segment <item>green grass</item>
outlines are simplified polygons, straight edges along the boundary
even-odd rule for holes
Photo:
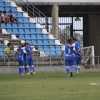
[[[90,85],[92,82],[100,84],[100,72],[87,72],[85,73],[80,73],[80,75],[78,77],[67,77],[66,73],[36,73],[35,75],[25,76],[19,76],[16,74],[0,74],[0,100],[100,100],[100,85]],[[74,75],[75,76],[75,72]]]

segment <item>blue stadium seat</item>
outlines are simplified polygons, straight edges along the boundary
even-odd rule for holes
[[[19,35],[19,38],[24,40],[27,39],[23,36],[25,35]]]
[[[17,12],[17,9],[15,7],[11,7],[12,12]]]
[[[3,50],[0,46],[0,52],[3,51]]]
[[[30,28],[29,24],[24,24],[25,28]]]
[[[28,18],[23,18],[23,19],[25,23],[29,23],[29,22]]]
[[[18,24],[18,27],[21,28],[25,28],[24,25],[25,24]]]
[[[11,8],[9,7],[5,7],[5,11],[7,12],[11,11]]]
[[[19,17],[23,17],[23,15],[20,11],[19,13],[17,13],[18,18]]]
[[[50,45],[55,45],[55,44],[54,40],[49,40]]]
[[[7,28],[6,24],[2,23],[1,24],[2,29],[3,28]]]
[[[38,45],[43,45],[42,41],[41,40],[37,40]]]
[[[18,30],[19,29],[13,29],[13,34],[20,34]]]
[[[38,50],[41,51],[43,51],[43,47],[42,46],[38,46]]]
[[[38,45],[36,41],[37,40],[32,40],[32,44],[34,45]]]
[[[31,39],[37,39],[36,35],[31,35]]]
[[[45,51],[45,54],[49,56],[50,56],[50,51]]]
[[[31,29],[31,34],[36,34],[36,33],[35,29]]]
[[[59,56],[61,56],[62,51],[61,53],[61,51],[56,51],[56,55]]]
[[[11,24],[7,24],[7,28],[13,28]]]
[[[49,39],[47,35],[44,34],[43,37],[45,39]]]
[[[23,21],[24,23],[23,18],[18,18],[18,22],[19,22],[23,23]]]
[[[50,51],[50,55],[52,56],[56,56],[57,55],[55,51]]]
[[[42,35],[37,35],[37,39],[43,39]]]
[[[30,28],[36,28],[36,26],[34,24],[30,24]]]
[[[40,29],[36,29],[36,33],[38,34],[42,34],[42,31]]]
[[[32,44],[31,40],[26,40],[27,43]]]
[[[4,2],[0,1],[0,7],[3,7],[4,6]]]
[[[13,29],[14,28],[18,28],[18,25],[16,24],[12,24]]]
[[[0,5],[0,11],[5,11],[4,7],[1,7]]]
[[[11,6],[9,2],[5,2],[5,6]]]
[[[49,47],[48,46],[44,46],[44,51],[50,51]]]
[[[18,17],[18,15],[17,14],[13,12],[13,14],[12,12],[13,16]]]
[[[25,34],[31,34],[30,30],[29,29],[25,29]]]
[[[19,29],[19,33],[21,34],[25,34],[24,30],[23,29]]]
[[[2,52],[0,52],[0,57],[3,57],[4,55],[4,53]]]
[[[31,39],[30,35],[25,35],[26,40],[27,39]]]
[[[12,29],[7,29],[7,32],[13,34],[13,33]]]
[[[45,45],[49,45],[49,44],[48,40],[43,40],[43,44]]]
[[[50,51],[56,51],[55,47],[54,46],[50,46]]]
[[[62,50],[60,46],[56,46],[56,51],[61,51]]]

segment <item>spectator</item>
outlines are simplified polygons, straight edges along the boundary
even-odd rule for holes
[[[10,23],[10,19],[8,15],[7,16],[6,11],[3,12],[3,17],[5,21],[5,23]]]
[[[10,43],[8,43],[6,49],[5,47],[5,51],[4,51],[7,56],[9,57],[13,56],[11,52],[12,46],[12,44]]]
[[[2,11],[0,11],[0,23],[4,23],[5,21],[3,17]]]
[[[18,22],[18,21],[16,17],[12,14],[12,11],[9,11],[9,15],[8,15],[11,23],[13,23],[15,20],[17,24]]]

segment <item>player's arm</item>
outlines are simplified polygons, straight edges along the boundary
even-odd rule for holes
[[[80,53],[76,51],[75,47],[74,46],[73,50],[75,53],[81,56],[81,53]]]
[[[62,52],[60,58],[62,61],[62,56],[64,55],[65,47],[65,45],[62,49]]]

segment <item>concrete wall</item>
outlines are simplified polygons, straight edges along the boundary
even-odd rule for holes
[[[89,41],[88,39],[89,43],[90,46],[94,45],[95,52],[95,56],[100,56],[100,14],[89,14],[88,17],[88,24],[89,32],[88,30],[89,34],[88,36],[90,37],[88,37]]]

